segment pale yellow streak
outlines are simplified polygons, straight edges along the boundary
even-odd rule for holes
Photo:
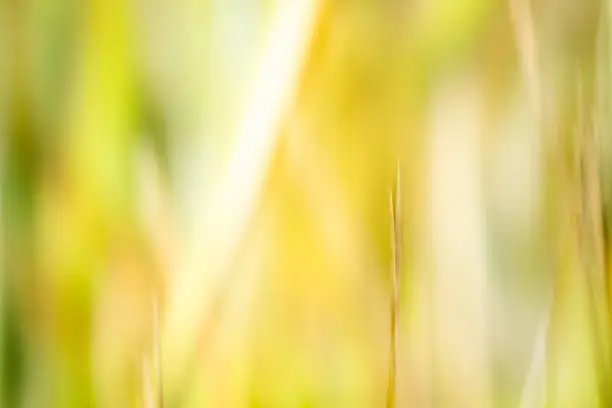
[[[523,74],[526,84],[533,115],[536,120],[541,120],[542,99],[541,94],[541,82],[539,70],[538,53],[538,47],[529,0],[509,0],[510,11],[518,54],[522,65]]]
[[[151,382],[151,370],[148,358],[147,356],[143,356],[142,363],[142,373],[143,401],[143,408],[155,408],[154,401],[155,399],[153,389]]]
[[[521,396],[519,408],[532,408],[543,407],[545,402],[547,378],[546,377],[546,364],[547,344],[549,336],[549,329],[552,318],[552,308],[553,302],[551,298],[548,307],[539,325],[534,344],[534,348],[530,363],[526,375]]]
[[[164,360],[169,379],[184,370],[188,361],[194,354],[198,336],[211,294],[219,285],[225,274],[227,265],[241,237],[257,203],[268,171],[269,164],[286,111],[291,107],[316,23],[321,0],[287,0],[280,5],[272,27],[270,40],[259,70],[238,132],[236,145],[224,178],[211,206],[204,211],[197,221],[196,233],[171,286],[163,338]]]
[[[432,109],[431,190],[432,276],[431,302],[433,309],[433,350],[435,373],[435,392],[445,402],[439,406],[447,406],[453,400],[453,406],[480,408],[491,407],[488,337],[487,332],[487,276],[483,218],[482,187],[480,172],[480,128],[482,124],[482,103],[478,90],[478,83],[471,75],[443,82],[435,94]]]

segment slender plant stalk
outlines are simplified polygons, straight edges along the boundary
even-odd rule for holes
[[[391,274],[392,290],[390,301],[390,349],[388,386],[387,397],[387,408],[394,408],[396,400],[397,364],[398,317],[398,274],[401,264],[401,215],[400,168],[398,162],[395,191],[391,189],[389,197],[390,201],[391,221],[391,234],[392,256]]]
[[[155,408],[154,397],[154,393],[152,389],[151,380],[151,371],[149,359],[145,352],[142,359],[142,387],[143,408]]]
[[[539,55],[538,44],[529,0],[508,0],[512,25],[522,72],[525,83],[533,118],[537,124],[542,125],[542,87],[540,75]]]
[[[546,355],[548,351],[547,345],[549,337],[554,301],[554,287],[553,292],[550,296],[547,308],[539,324],[535,339],[531,360],[527,369],[521,394],[519,408],[535,408],[542,406],[542,402],[546,397]]]
[[[598,390],[605,406],[609,406],[610,392],[606,383],[610,370],[609,353],[608,348],[610,333],[609,301],[607,291],[607,273],[605,263],[605,242],[603,228],[601,186],[600,172],[601,168],[598,136],[593,124],[584,123],[586,115],[582,112],[584,103],[579,87],[579,125],[575,135],[576,141],[576,175],[578,202],[579,250],[581,266],[586,274],[586,279],[592,334]]]
[[[529,101],[531,113],[536,126],[537,131],[544,135],[543,128],[542,83],[540,75],[539,50],[535,27],[529,0],[508,0],[510,15],[519,59]],[[540,406],[542,401],[546,399],[548,379],[546,375],[547,356],[549,351],[548,346],[554,306],[554,282],[552,292],[548,306],[538,327],[530,363],[527,369],[521,393],[519,408],[530,408]]]
[[[164,408],[163,376],[162,378],[161,349],[159,319],[159,312],[157,298],[153,296],[152,307],[153,318],[152,337],[152,348],[151,355],[144,355],[142,368],[143,384],[143,399],[145,408]],[[155,382],[157,386],[155,390],[153,384]]]
[[[154,365],[155,375],[157,382],[157,406],[160,408],[164,408],[164,399],[163,386],[161,350],[159,316],[159,310],[157,298],[154,297],[153,302],[153,329]]]

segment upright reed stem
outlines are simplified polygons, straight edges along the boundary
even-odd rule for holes
[[[392,291],[390,299],[390,347],[389,370],[387,401],[387,408],[394,408],[396,399],[397,342],[398,336],[398,274],[401,264],[401,214],[400,169],[398,162],[395,190],[391,189],[389,197],[390,201],[391,221],[391,235],[392,257],[391,273]]]
[[[161,347],[160,334],[159,311],[158,301],[156,297],[153,300],[153,339],[154,367],[157,384],[157,406],[160,408],[164,408],[163,378],[162,373],[162,362]]]

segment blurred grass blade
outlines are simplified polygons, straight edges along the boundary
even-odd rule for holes
[[[538,327],[531,359],[525,377],[519,408],[535,408],[544,407],[546,392],[546,371],[547,345],[549,333],[549,329],[552,316],[552,308],[554,296],[553,295]]]
[[[398,320],[399,272],[401,268],[401,210],[400,167],[398,162],[396,175],[395,190],[391,189],[389,194],[390,204],[391,226],[391,238],[392,254],[391,275],[392,291],[390,299],[390,344],[389,373],[387,399],[387,407],[392,408],[396,407],[397,359],[398,329]]]
[[[515,40],[527,89],[532,112],[536,121],[541,120],[542,98],[542,88],[540,74],[538,47],[529,0],[509,0],[510,14],[514,31]]]
[[[285,114],[292,105],[310,49],[310,44],[320,18],[323,0],[300,0],[281,4],[274,20],[268,45],[252,89],[251,97],[245,109],[245,115],[239,128],[235,148],[229,162],[226,176],[221,183],[218,194],[199,222],[197,235],[193,238],[171,288],[163,333],[164,339],[164,350],[171,350],[173,354],[164,353],[164,358],[172,362],[172,366],[165,365],[169,379],[181,378],[195,353],[204,317],[209,309],[210,296],[203,295],[203,291],[222,287],[227,265],[240,239],[258,201]],[[174,383],[166,388],[170,394],[180,384]],[[207,273],[201,272],[205,264]]]

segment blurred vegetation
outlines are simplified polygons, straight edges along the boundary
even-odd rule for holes
[[[527,0],[2,0],[0,6],[0,407],[382,407],[388,402],[395,407],[612,407],[610,240],[611,221],[612,5],[609,1]],[[397,322],[397,342],[390,342]]]

